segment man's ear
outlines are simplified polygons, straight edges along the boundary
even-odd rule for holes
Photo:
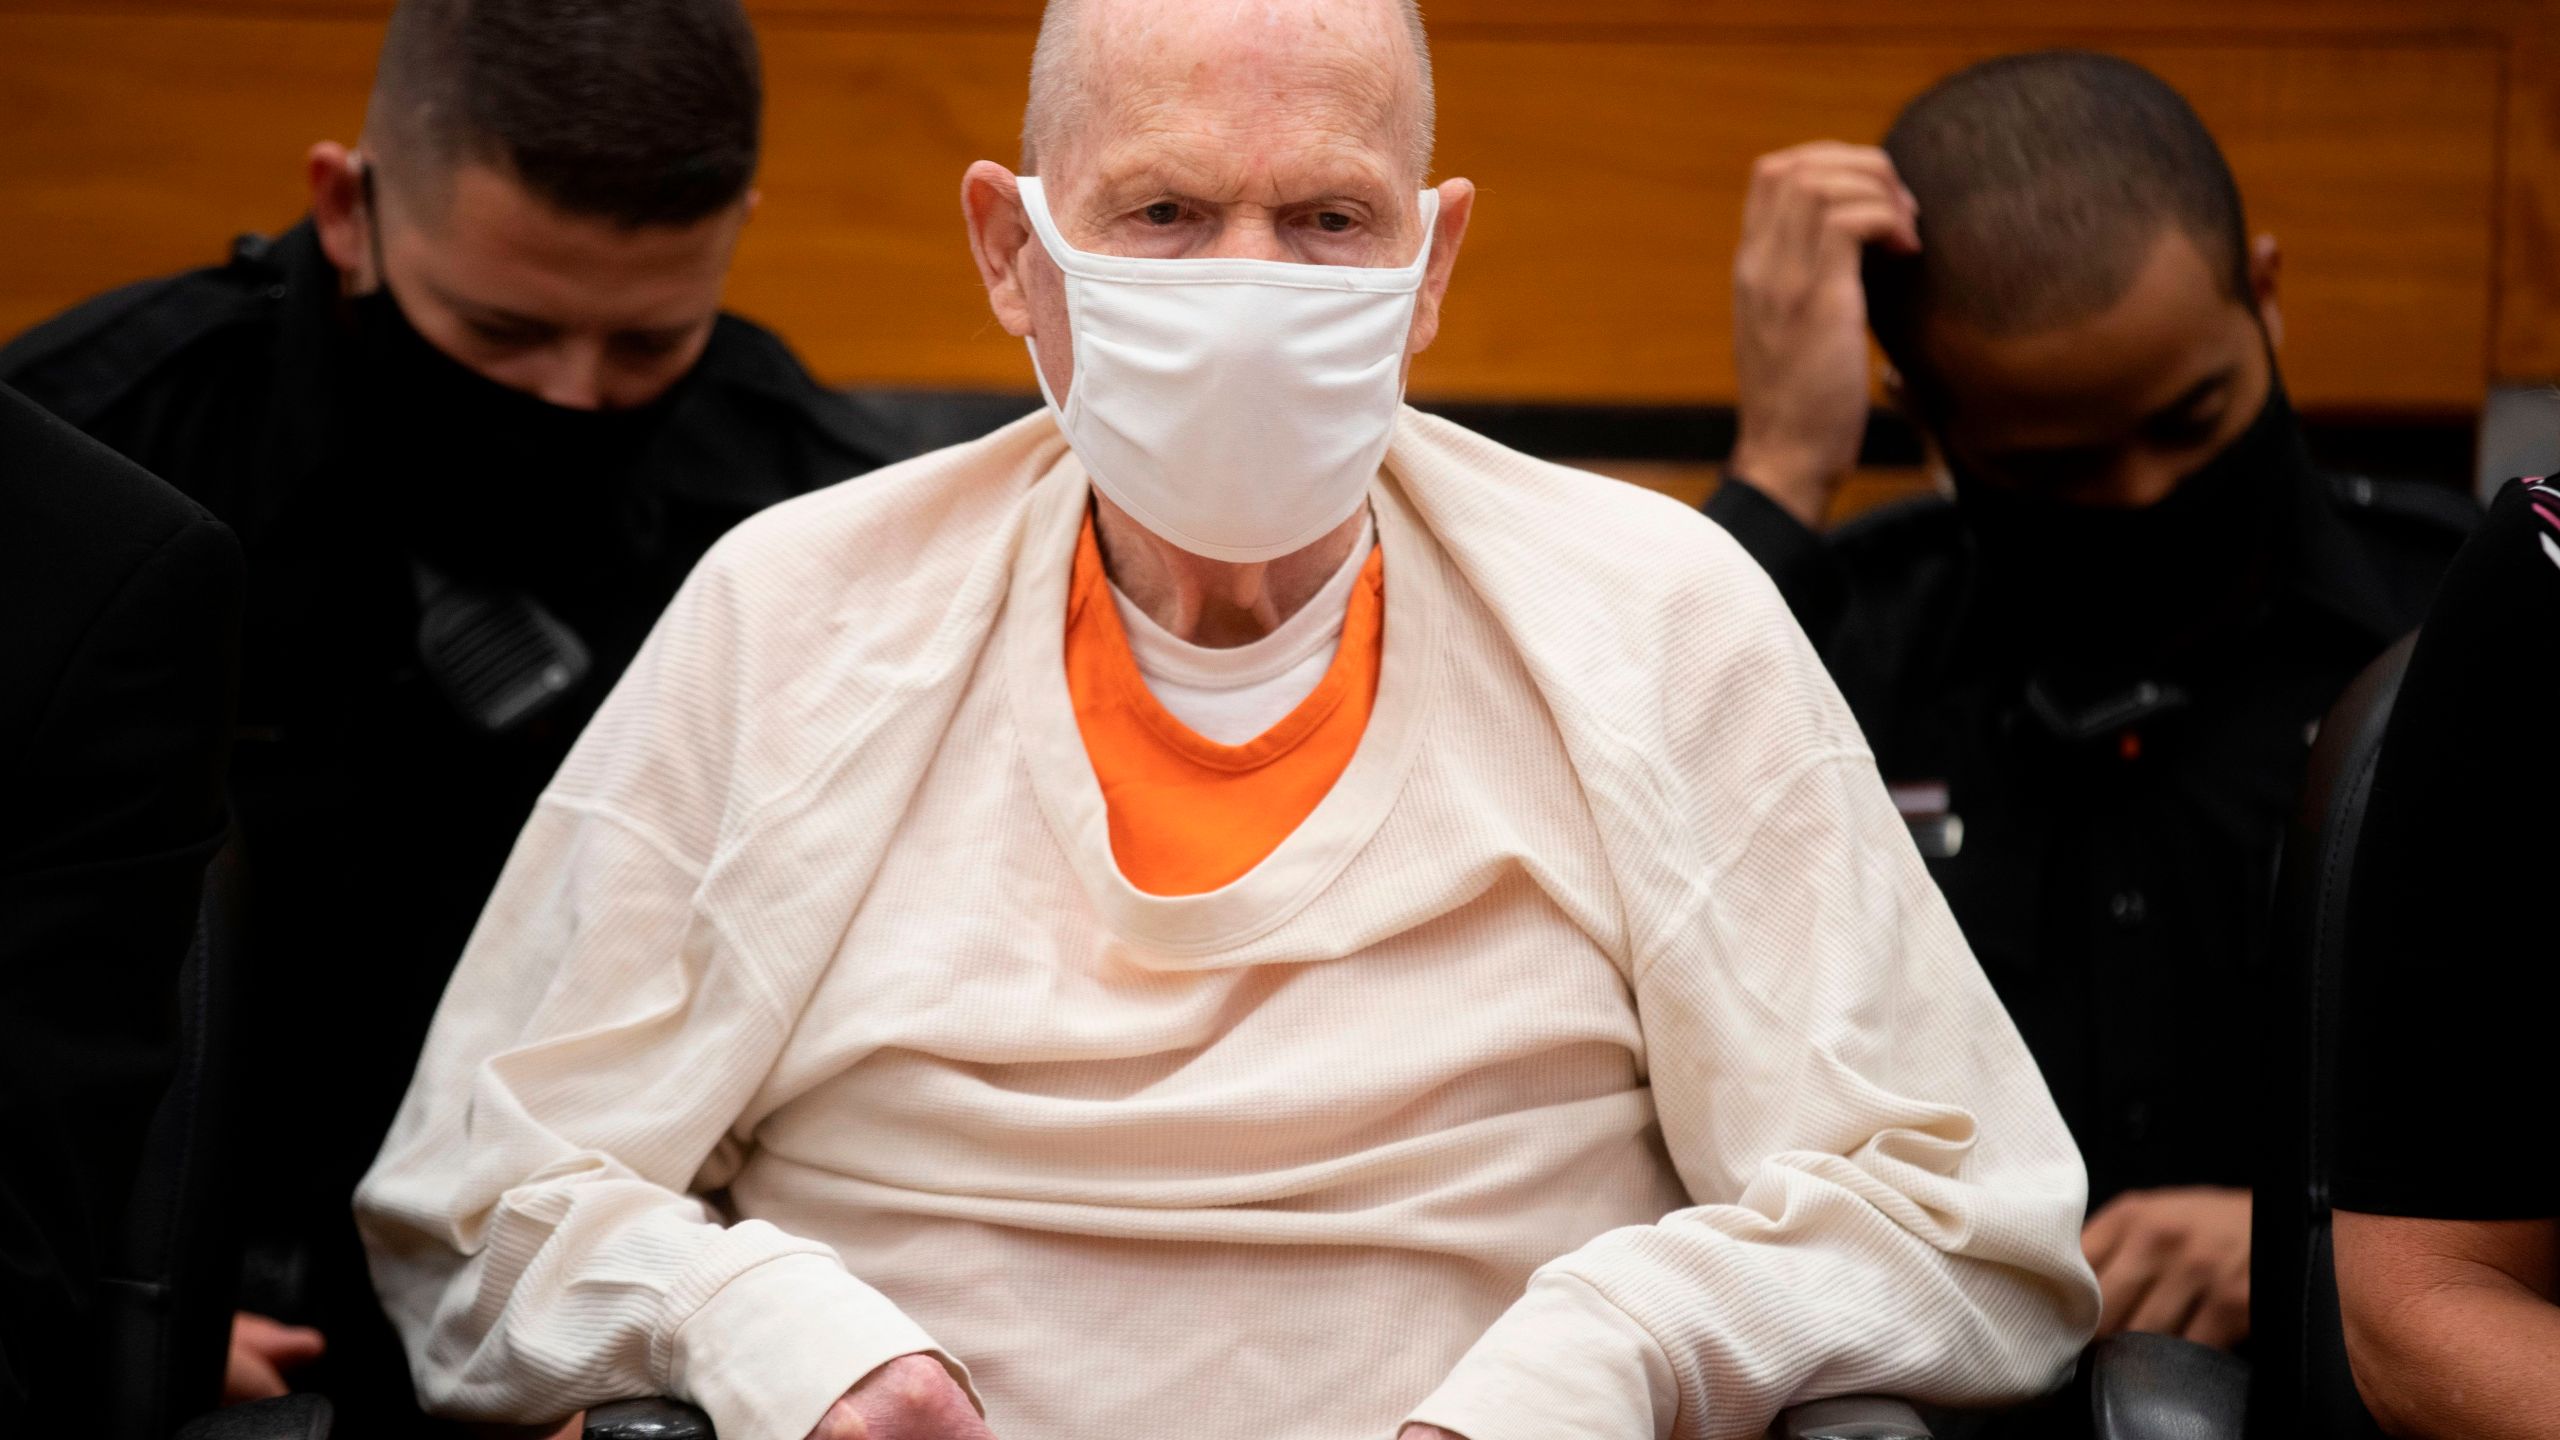
[[[1934,487],[1944,494],[1952,494],[1952,482],[1943,444],[1932,427],[1925,422],[1910,383],[1897,365],[1888,358],[1881,363],[1877,379],[1878,388],[1886,405],[1911,425],[1919,440],[1922,451],[1922,470]]]
[[[1471,180],[1457,178],[1444,181],[1438,188],[1440,203],[1430,256],[1417,299],[1407,345],[1407,355],[1418,355],[1433,343],[1439,330],[1445,294],[1470,221],[1476,192]]]
[[[310,210],[323,252],[338,271],[347,293],[366,293],[381,283],[373,271],[375,250],[369,228],[378,221],[365,201],[363,178],[365,159],[339,142],[324,141],[314,144],[306,154],[306,175],[310,196]]]
[[[961,197],[971,250],[996,319],[1009,334],[1022,338],[1032,332],[1032,307],[1024,285],[1023,269],[1027,253],[1038,244],[1024,211],[1017,177],[1000,164],[984,160],[972,163],[964,173]]]
[[[2249,278],[2252,301],[2272,347],[2281,348],[2284,334],[2282,315],[2277,301],[2278,281],[2281,268],[2281,253],[2276,237],[2271,234],[2259,234],[2250,245]]]

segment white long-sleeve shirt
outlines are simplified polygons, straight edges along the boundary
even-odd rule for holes
[[[1254,871],[1214,893],[1152,897],[1120,878],[1063,676],[1064,599],[1088,482],[1046,417],[770,510],[722,542],[687,585],[543,799],[459,965],[401,1117],[357,1200],[377,1280],[432,1408],[528,1421],[619,1396],[670,1392],[706,1406],[726,1440],[798,1440],[834,1397],[887,1358],[930,1349],[963,1366],[1003,1440],[1387,1440],[1409,1415],[1481,1440],[1754,1435],[1783,1404],[1848,1391],[1971,1404],[2031,1394],[2060,1376],[2097,1314],[2077,1238],[2085,1176],[2039,1077],[1913,850],[1844,706],[1760,570],[1708,520],[1635,488],[1541,463],[1409,410],[1371,499],[1390,572],[1380,690],[1358,753],[1315,813]]]

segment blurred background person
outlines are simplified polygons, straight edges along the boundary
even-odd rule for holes
[[[232,772],[252,890],[254,1010],[273,1037],[245,1150],[254,1249],[244,1303],[324,1330],[332,1358],[313,1378],[369,1436],[409,1409],[404,1372],[372,1300],[347,1210],[353,1186],[387,1126],[439,992],[531,803],[694,561],[731,524],[774,500],[872,468],[888,442],[850,403],[817,387],[777,337],[719,309],[732,252],[753,208],[763,99],[756,40],[736,0],[406,0],[391,17],[359,145],[318,143],[306,155],[311,214],[279,237],[240,240],[227,264],[117,290],[40,327],[0,352],[0,377],[233,522],[250,562],[241,742]],[[302,1348],[244,1321],[237,1369],[258,1388]]]
[[[2271,909],[2275,854],[2319,718],[2346,681],[2413,625],[2475,512],[2466,498],[2428,486],[2329,476],[2311,465],[2276,364],[2278,251],[2272,236],[2249,240],[2237,188],[2214,139],[2176,91],[2130,61],[2057,51],[1997,59],[1956,74],[1910,102],[1878,148],[1817,142],[1767,156],[1756,167],[1734,275],[1739,434],[1727,478],[1706,506],[1771,572],[1843,688],[1962,926],[2030,1043],[2090,1164],[2092,1215],[2084,1240],[2107,1297],[2101,1332],[2151,1329],[2229,1347],[2248,1334],[2252,1074],[2248,976]],[[1869,412],[1869,328],[1893,364],[1894,389],[1953,494],[1896,505],[1822,534],[1819,521],[1855,463]]]
[[[228,830],[220,785],[231,736],[243,578],[240,546],[203,508],[12,391],[0,386],[0,783],[9,799],[0,806],[0,1434],[91,1435],[108,1374],[101,1280],[117,1263],[149,1129],[171,1079],[179,1040],[178,975],[195,931],[202,876]]]
[[[2560,1157],[2547,1142],[2551,1023],[2560,1012],[2560,939],[2547,876],[2560,844],[2560,779],[2550,741],[2560,714],[2560,486],[2522,480],[2506,487],[2452,569],[2420,635],[2388,721],[2357,851],[2340,1026],[2340,1149],[2332,1189],[2337,1276],[2348,1352],[2359,1394],[2388,1433],[2445,1440],[2499,1440],[2551,1434],[2560,1406]]]

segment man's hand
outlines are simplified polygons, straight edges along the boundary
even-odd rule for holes
[[[290,1392],[284,1375],[318,1358],[326,1348],[322,1333],[312,1328],[286,1325],[263,1315],[236,1311],[230,1338],[223,1389],[224,1405],[282,1396]]]
[[[930,1354],[902,1356],[877,1368],[836,1401],[809,1434],[806,1440],[994,1440],[968,1397],[943,1365]]]
[[[1733,311],[1739,414],[1732,468],[1809,526],[1818,526],[1833,493],[1855,464],[1868,412],[1870,381],[1866,303],[1860,270],[1863,249],[1872,244],[1907,253],[1918,251],[1917,206],[1882,149],[1818,141],[1763,156],[1755,163],[1735,262]]]
[[[2101,1209],[2084,1227],[2084,1252],[2097,1273],[2104,1301],[2098,1336],[2125,1331],[2164,1333],[2227,1349],[2249,1336],[2251,1199],[2249,1191],[2211,1186],[2125,1192]]]

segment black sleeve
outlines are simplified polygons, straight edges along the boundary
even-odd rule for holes
[[[2415,649],[2386,731],[2354,870],[2341,1029],[2340,1140],[2332,1198],[2346,1210],[2454,1219],[2524,1219],[2560,1216],[2560,1151],[2550,1140],[2552,1103],[2560,1097],[2551,1039],[2560,1016],[2560,910],[2551,899],[2560,851],[2560,755],[2553,726],[2560,713],[2560,490],[2512,484],[2448,572]]]
[[[42,1402],[85,1369],[76,1315],[84,1282],[111,1252],[145,1136],[175,1060],[175,975],[191,940],[203,868],[223,837],[222,770],[227,751],[243,580],[241,551],[226,528],[197,514],[165,533],[88,614],[43,618],[76,625],[80,637],[50,694],[39,699],[0,819],[0,1418]]]
[[[1801,626],[1818,649],[1826,649],[1846,607],[1847,583],[1840,564],[1821,535],[1805,525],[1748,481],[1729,472],[1703,505],[1703,512],[1726,529],[1770,576]]]

